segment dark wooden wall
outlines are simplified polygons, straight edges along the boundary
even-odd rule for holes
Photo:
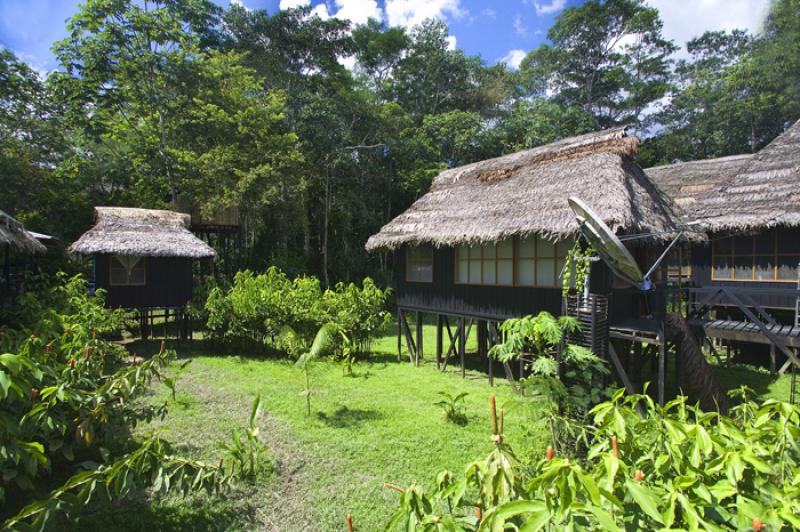
[[[454,282],[455,254],[452,247],[434,249],[433,283],[406,282],[405,246],[394,253],[394,267],[397,305],[401,308],[429,312],[499,320],[547,311],[557,316],[562,313],[562,296],[560,287],[547,288],[510,286],[461,285]],[[611,296],[610,321],[619,321],[631,317],[639,309],[641,297],[637,289],[612,290],[612,274],[603,263],[595,263],[592,268],[591,289],[592,293],[605,294]]]
[[[146,283],[142,286],[110,286],[109,279],[109,263],[110,257],[106,255],[95,255],[95,287],[107,290],[107,305],[111,307],[134,308],[157,307],[179,307],[187,303],[192,298],[193,283],[192,260],[188,258],[168,258],[146,257]]]
[[[779,289],[796,290],[796,283],[757,281],[712,281],[712,253],[711,244],[697,244],[692,246],[690,263],[692,267],[691,280],[693,285],[698,287],[725,286],[741,289],[755,289],[750,294],[758,303],[766,308],[790,310],[794,310],[796,302],[796,295],[792,293],[785,296],[778,294],[758,294],[757,289]],[[779,239],[796,242],[800,251],[800,228],[777,228]],[[723,236],[713,233],[709,235],[711,240]]]

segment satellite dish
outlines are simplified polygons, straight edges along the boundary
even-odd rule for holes
[[[581,233],[609,267],[613,273],[625,281],[644,290],[650,289],[652,284],[647,277],[643,275],[633,256],[613,232],[592,209],[581,200],[575,197],[571,197],[567,200],[580,226]]]

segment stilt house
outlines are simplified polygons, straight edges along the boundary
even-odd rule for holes
[[[109,306],[143,310],[156,308],[163,309],[180,309],[191,299],[193,288],[193,260],[212,259],[216,255],[213,249],[189,231],[190,215],[169,211],[114,207],[95,207],[96,224],[69,248],[72,252],[93,257],[93,281],[96,288],[104,288],[107,292],[107,302]]]
[[[442,323],[449,334],[450,319],[459,321],[456,335],[463,344],[465,322],[477,322],[480,352],[487,335],[496,337],[496,322],[545,310],[557,315],[562,314],[562,272],[567,254],[580,230],[567,201],[573,195],[585,201],[618,235],[644,235],[636,240],[632,252],[647,269],[660,251],[683,229],[670,201],[650,180],[634,159],[638,139],[628,135],[624,127],[567,138],[544,146],[444,171],[435,178],[429,192],[369,239],[365,247],[370,251],[385,250],[393,253],[396,293],[401,336],[405,336],[410,351],[422,352],[421,320],[417,319],[416,342],[404,319],[409,312],[434,314],[437,318],[437,359],[442,353]],[[603,354],[608,344],[609,327],[647,315],[664,314],[664,302],[648,305],[637,288],[622,284],[603,263],[594,263],[590,284],[596,306],[588,324],[589,344],[597,353]],[[659,324],[652,326],[663,347],[663,321]],[[456,340],[451,337],[449,355]]]
[[[14,271],[23,271],[30,263],[29,259],[31,256],[45,253],[46,247],[35,238],[30,232],[26,231],[22,224],[0,209],[0,248],[2,248],[2,278],[0,278],[0,302],[10,298],[17,293],[19,286],[19,280]]]
[[[707,335],[728,340],[763,343],[771,345],[773,366],[777,350],[785,354],[782,372],[788,368],[793,354],[788,348],[800,347],[800,290],[800,122],[797,122],[758,153],[655,167],[645,170],[651,179],[673,198],[683,212],[684,219],[709,234],[709,244],[691,246],[690,257],[682,262],[690,267],[689,280],[690,321],[704,329]]]

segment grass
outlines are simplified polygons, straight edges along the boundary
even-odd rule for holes
[[[429,355],[420,368],[396,359],[396,339],[390,335],[375,342],[371,359],[357,363],[354,376],[343,376],[343,365],[330,361],[315,362],[312,368],[312,416],[306,417],[302,370],[287,360],[223,356],[180,350],[182,357],[193,359],[178,383],[177,404],[171,404],[167,418],[137,428],[139,434],[159,430],[185,454],[216,461],[220,454],[219,445],[228,439],[231,429],[244,426],[253,396],[261,393],[266,414],[261,423],[261,434],[271,448],[273,473],[252,485],[238,486],[234,496],[148,501],[145,496],[109,507],[98,505],[81,523],[81,529],[214,529],[341,530],[349,512],[359,530],[381,530],[398,502],[398,492],[383,487],[384,481],[404,486],[415,482],[430,487],[441,469],[458,471],[490,451],[488,406],[491,393],[506,410],[507,439],[522,454],[540,452],[546,444],[542,435],[541,412],[531,412],[530,404],[522,403],[504,379],[495,379],[495,388],[488,387],[484,373],[469,371],[463,380],[455,365],[443,373],[437,370]],[[440,391],[454,394],[468,392],[464,402],[468,422],[463,427],[446,421],[442,410],[433,404],[441,399]],[[166,389],[157,388],[149,400],[158,403],[172,398]],[[424,332],[428,353],[434,347],[435,327],[426,326]],[[154,345],[132,344],[134,350],[156,349]]]
[[[168,390],[156,387],[148,400],[155,403],[171,401],[168,417],[137,428],[137,435],[158,431],[186,455],[216,461],[233,428],[244,427],[253,395],[262,394],[265,414],[260,423],[261,435],[270,448],[273,471],[252,484],[237,484],[230,493],[217,497],[196,496],[153,501],[144,493],[111,505],[97,503],[79,524],[80,530],[230,530],[259,529],[282,530],[342,530],[346,514],[351,513],[358,530],[381,530],[396,505],[399,495],[382,483],[432,485],[440,470],[460,471],[473,460],[483,457],[490,450],[488,410],[488,397],[493,392],[507,412],[506,434],[519,455],[538,455],[548,443],[538,404],[520,400],[503,379],[497,379],[495,388],[488,387],[485,373],[469,369],[464,380],[455,362],[444,373],[437,370],[432,360],[435,343],[435,326],[426,323],[423,330],[426,359],[419,368],[409,364],[406,351],[398,363],[396,338],[391,330],[372,344],[373,357],[356,365],[354,376],[343,376],[343,365],[328,360],[314,363],[312,371],[312,416],[306,416],[302,371],[287,359],[256,358],[202,351],[202,341],[177,346],[181,357],[193,360],[178,382],[177,403],[172,403]],[[757,366],[735,365],[714,368],[723,386],[730,389],[746,383],[763,398],[788,399],[790,377],[777,378]],[[465,391],[466,426],[446,422],[442,410],[433,404],[442,399],[438,391],[455,395]],[[132,344],[131,349],[142,353],[156,349],[155,342]],[[468,352],[475,351],[475,330],[468,340]],[[468,367],[479,366],[474,353],[469,355]]]

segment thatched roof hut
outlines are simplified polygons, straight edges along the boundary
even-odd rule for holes
[[[70,246],[70,251],[84,255],[99,254],[108,254],[157,257],[177,257],[197,259],[215,257],[216,253],[211,247],[189,231],[190,215],[169,211],[114,207],[95,207],[96,225]]]
[[[46,251],[45,246],[27,232],[24,228],[21,223],[0,209],[0,245],[14,251],[29,254],[40,254]]]
[[[712,231],[744,231],[775,226],[800,226],[800,120],[760,151],[734,176],[729,179],[718,190],[705,194],[702,200],[704,208],[693,215],[700,221],[701,228]]]
[[[568,138],[546,145],[444,171],[435,178],[430,191],[369,239],[366,245],[367,250],[394,249],[406,243],[430,243],[438,247],[458,244],[496,241],[510,236],[538,234],[554,241],[577,234],[578,226],[566,199],[573,195],[587,201],[613,230],[629,233],[653,233],[656,240],[667,240],[682,231],[671,202],[649,180],[644,172],[634,161],[638,140],[626,133],[626,128],[616,128]]]
[[[732,156],[671,164],[649,168],[645,170],[650,179],[681,208],[689,220],[695,220],[699,218],[706,207],[705,199],[718,192],[723,185],[742,170],[753,158],[752,153]]]

